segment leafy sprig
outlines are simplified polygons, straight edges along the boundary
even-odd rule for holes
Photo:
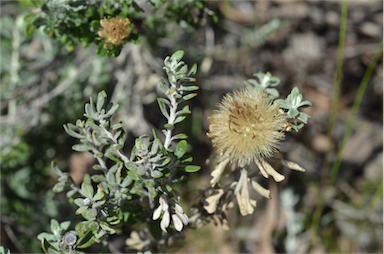
[[[248,79],[245,83],[246,86],[250,86],[254,87],[257,91],[261,92],[265,92],[271,96],[271,98],[275,98],[279,97],[279,93],[277,89],[273,87],[279,86],[280,80],[280,79],[276,77],[271,75],[271,73],[267,72],[268,73],[259,72],[253,74],[255,78],[256,79]]]
[[[172,131],[175,125],[176,124],[184,120],[186,116],[191,113],[188,105],[184,106],[181,110],[178,105],[187,101],[198,95],[192,91],[198,90],[198,87],[192,84],[197,81],[193,77],[196,73],[198,67],[194,64],[189,70],[187,65],[180,59],[183,57],[184,52],[180,50],[174,53],[171,57],[166,57],[164,61],[164,69],[169,79],[162,79],[159,87],[165,96],[167,98],[159,98],[158,103],[161,111],[167,120],[167,122],[164,126],[163,132],[165,136],[164,146],[167,150],[170,146],[171,142],[175,140],[186,139],[188,135],[182,134],[172,136]]]
[[[307,123],[310,116],[308,114],[299,111],[300,108],[304,108],[308,107],[312,105],[311,102],[304,100],[302,95],[297,87],[294,87],[291,92],[287,97],[286,99],[279,99],[274,102],[279,105],[284,111],[288,120],[289,120],[291,124],[290,127],[291,127],[296,131],[297,131],[303,127]]]
[[[28,35],[32,35],[38,28],[42,28],[44,32],[64,45],[68,51],[72,51],[81,42],[85,47],[95,43],[97,47],[97,54],[103,56],[117,56],[121,53],[122,48],[125,43],[139,43],[142,37],[151,40],[164,36],[167,32],[167,26],[174,22],[187,24],[192,27],[198,27],[201,22],[196,13],[204,14],[215,18],[212,12],[204,7],[206,1],[202,0],[186,0],[178,1],[150,0],[143,1],[131,0],[106,0],[102,1],[94,0],[79,1],[65,0],[49,0],[45,1],[29,1],[34,9],[24,17],[28,24],[25,30]],[[98,32],[102,30],[102,26],[100,22],[103,18],[109,19],[116,17],[129,20],[128,31],[124,40],[117,44],[110,44],[104,40],[105,38],[99,36]],[[108,33],[114,30],[110,29]]]
[[[68,174],[61,171],[58,167],[53,165],[54,172],[58,175],[58,182],[52,189],[58,193],[68,188],[67,196],[77,207],[76,214],[81,215],[84,219],[76,225],[73,235],[70,239],[71,245],[63,245],[66,227],[59,231],[54,231],[54,237],[45,232],[39,238],[42,242],[43,250],[47,253],[51,251],[62,252],[87,248],[96,243],[106,243],[102,240],[109,235],[116,234],[118,224],[129,222],[132,227],[135,222],[149,222],[148,227],[156,240],[162,237],[161,229],[166,236],[167,229],[179,231],[188,223],[188,218],[179,204],[180,199],[173,185],[181,181],[185,177],[177,172],[197,172],[201,167],[191,164],[193,158],[188,155],[188,148],[187,135],[180,133],[173,136],[174,125],[184,120],[190,112],[188,104],[181,108],[180,104],[185,102],[196,96],[197,86],[192,85],[195,81],[193,76],[196,72],[196,64],[189,70],[187,65],[182,61],[183,51],[177,51],[171,56],[166,58],[164,62],[164,69],[168,77],[160,81],[160,90],[164,92],[165,98],[158,98],[160,109],[167,121],[164,127],[164,143],[153,130],[153,137],[143,135],[137,138],[129,156],[125,155],[124,148],[126,137],[122,123],[112,123],[111,119],[119,105],[107,105],[107,96],[104,90],[100,92],[95,101],[91,99],[85,106],[85,120],[77,120],[76,124],[68,124],[64,126],[65,131],[71,136],[79,140],[79,144],[72,146],[75,151],[91,153],[97,162],[92,168],[102,173],[84,176],[81,186],[77,186]],[[147,220],[151,217],[155,220],[161,219],[160,225]],[[173,223],[169,224],[171,216]]]

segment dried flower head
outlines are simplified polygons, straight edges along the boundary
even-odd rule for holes
[[[107,43],[115,45],[119,45],[123,43],[124,41],[128,36],[131,31],[131,29],[129,26],[131,23],[129,19],[127,18],[124,19],[119,17],[115,17],[110,19],[105,18],[99,21],[102,28],[98,33],[99,36],[105,39]]]
[[[212,139],[213,144],[223,156],[243,167],[249,164],[253,161],[257,161],[261,159],[271,157],[276,150],[279,142],[284,138],[283,130],[286,122],[284,115],[279,113],[279,106],[272,104],[271,100],[263,93],[251,88],[248,88],[226,95],[223,99],[219,107],[209,119],[210,123],[208,137]]]

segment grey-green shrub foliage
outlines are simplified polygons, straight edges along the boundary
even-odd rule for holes
[[[126,139],[122,123],[112,123],[111,119],[119,105],[106,105],[107,94],[103,91],[98,94],[96,101],[91,100],[85,107],[85,120],[78,120],[75,125],[70,123],[64,126],[66,132],[73,137],[79,139],[80,143],[73,146],[74,150],[81,152],[89,152],[96,158],[97,162],[93,168],[101,173],[92,175],[85,175],[80,187],[76,186],[67,173],[63,173],[58,167],[54,166],[54,170],[58,176],[58,183],[52,188],[56,193],[68,189],[67,198],[78,207],[76,214],[81,215],[83,220],[76,224],[73,231],[68,231],[70,223],[52,220],[51,225],[52,234],[42,233],[37,237],[41,240],[43,249],[46,253],[55,252],[72,252],[89,247],[95,243],[101,243],[109,235],[117,234],[119,226],[124,223],[131,225],[145,222],[150,230],[154,239],[159,240],[169,234],[176,233],[188,224],[188,218],[179,204],[180,200],[179,194],[174,190],[174,184],[182,180],[183,175],[177,172],[197,172],[201,167],[191,164],[192,159],[187,152],[188,148],[187,135],[180,133],[175,135],[173,131],[176,124],[182,122],[190,112],[188,105],[180,107],[181,104],[193,98],[198,87],[192,84],[196,81],[193,77],[197,69],[195,64],[190,68],[182,61],[183,51],[177,51],[171,57],[167,57],[164,62],[164,69],[169,79],[162,79],[159,86],[165,97],[158,99],[160,110],[167,120],[163,130],[164,138],[159,138],[154,130],[153,136],[145,135],[137,138],[129,156],[124,154],[123,149]]]
[[[129,228],[131,235],[126,241],[128,248],[140,251],[154,250],[158,251],[168,247],[168,242],[187,226],[198,227],[209,221],[215,220],[225,225],[226,221],[225,212],[237,198],[239,206],[246,203],[250,205],[253,201],[246,190],[241,196],[241,205],[239,201],[239,186],[246,186],[250,181],[255,191],[269,198],[269,192],[248,176],[243,168],[239,181],[235,181],[236,175],[234,170],[229,173],[233,179],[225,187],[219,183],[217,178],[223,171],[229,159],[219,163],[211,173],[213,185],[201,191],[188,217],[180,204],[181,195],[174,189],[175,185],[183,180],[186,173],[200,171],[200,166],[192,165],[192,158],[188,153],[187,135],[183,133],[174,134],[175,125],[183,121],[190,112],[189,106],[183,104],[194,97],[198,88],[195,84],[196,64],[190,68],[182,60],[184,51],[178,51],[164,59],[164,69],[168,77],[160,81],[159,88],[163,95],[158,100],[160,112],[167,119],[161,134],[154,130],[152,135],[143,135],[137,138],[129,156],[124,153],[126,138],[122,122],[114,123],[111,120],[119,105],[107,105],[107,95],[105,91],[99,92],[95,101],[91,98],[85,106],[85,120],[77,120],[76,124],[68,124],[64,126],[66,132],[81,142],[73,146],[74,151],[91,153],[97,162],[94,166],[95,174],[84,176],[81,186],[75,185],[70,176],[53,164],[53,168],[59,179],[53,188],[54,192],[67,191],[67,198],[77,206],[76,214],[81,215],[82,220],[71,227],[70,222],[66,221],[60,223],[53,219],[51,223],[51,233],[41,233],[38,237],[41,241],[44,253],[61,252],[77,253],[81,250],[97,244],[108,247],[108,236],[122,233],[122,224]],[[269,73],[255,73],[256,79],[250,79],[245,82],[246,86],[274,99],[287,121],[285,131],[301,129],[310,117],[298,110],[310,106],[310,102],[305,101],[297,88],[293,88],[287,99],[275,99],[280,95],[275,88],[281,81]],[[301,167],[292,162],[281,161],[286,167],[304,172]]]
[[[66,0],[28,0],[29,5],[33,6],[34,10],[27,14],[25,18],[28,24],[26,28],[26,34],[32,34],[37,28],[43,28],[44,32],[54,39],[61,42],[70,52],[80,43],[86,46],[93,44],[97,45],[97,54],[104,56],[115,56],[119,55],[123,44],[130,42],[139,43],[141,37],[151,40],[155,37],[163,37],[167,32],[167,25],[174,22],[178,23],[182,22],[192,27],[197,27],[201,24],[199,16],[205,16],[201,14],[212,15],[210,11],[205,8],[206,0],[177,0],[173,1],[159,0],[146,0],[142,1],[130,0],[84,0],[80,1]],[[100,19],[118,17],[124,19],[129,19],[129,32],[124,40],[118,45],[107,45],[103,39],[97,34],[101,28]]]

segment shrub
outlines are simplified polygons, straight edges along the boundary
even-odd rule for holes
[[[165,251],[185,227],[196,228],[216,217],[225,224],[225,211],[236,201],[242,215],[252,214],[257,203],[249,195],[249,186],[264,197],[269,197],[269,191],[256,182],[258,172],[267,179],[270,175],[277,181],[282,181],[285,177],[274,169],[268,161],[277,150],[278,143],[284,138],[284,131],[299,130],[307,122],[308,116],[298,110],[311,104],[304,100],[296,87],[286,99],[277,100],[278,92],[274,88],[280,81],[270,74],[259,73],[255,74],[256,78],[246,81],[247,88],[226,96],[219,108],[210,119],[211,123],[209,135],[219,152],[218,163],[212,172],[211,187],[202,191],[191,208],[189,217],[181,204],[183,194],[176,191],[175,186],[186,180],[187,173],[199,172],[200,167],[192,163],[192,158],[189,154],[188,136],[183,133],[176,133],[175,128],[190,112],[189,106],[185,104],[196,95],[198,88],[195,84],[196,64],[190,68],[182,61],[183,51],[177,51],[171,56],[164,59],[164,69],[168,77],[160,81],[159,88],[163,95],[157,99],[160,111],[167,121],[159,134],[155,129],[151,135],[143,135],[137,138],[129,156],[125,152],[126,137],[122,122],[115,123],[111,120],[119,105],[107,105],[105,92],[101,91],[95,100],[91,99],[85,106],[85,120],[77,120],[76,124],[68,124],[64,126],[66,132],[81,142],[73,146],[74,151],[91,153],[97,162],[93,167],[95,171],[92,175],[85,174],[81,186],[77,186],[69,176],[54,165],[53,169],[58,176],[58,181],[52,190],[56,192],[67,191],[67,200],[77,206],[76,214],[81,215],[83,219],[70,229],[70,221],[58,222],[52,218],[51,225],[51,233],[41,233],[39,236],[44,252],[77,252],[81,250],[105,250],[109,244],[108,239],[113,235],[130,235],[126,241],[128,249],[142,251]],[[240,179],[227,183],[221,183],[220,178],[226,167],[231,164],[237,170],[228,172],[233,177],[240,171]],[[292,162],[281,160],[281,164],[290,168],[303,171],[301,167]],[[249,165],[255,161],[259,171],[255,172]]]

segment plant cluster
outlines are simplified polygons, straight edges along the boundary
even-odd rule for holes
[[[188,218],[180,205],[180,196],[173,186],[184,179],[184,172],[197,172],[201,167],[191,164],[193,158],[188,155],[187,135],[182,133],[175,134],[174,129],[175,125],[183,121],[190,112],[188,104],[180,108],[180,105],[194,97],[198,87],[192,84],[196,81],[193,76],[196,72],[196,64],[190,68],[181,60],[183,51],[177,51],[171,57],[167,57],[164,62],[164,69],[167,74],[168,78],[162,80],[159,86],[165,97],[158,99],[161,112],[167,120],[163,130],[164,136],[162,140],[154,130],[153,137],[146,135],[138,137],[129,157],[123,151],[126,138],[121,123],[111,123],[111,118],[117,109],[118,105],[107,107],[106,102],[106,93],[103,91],[99,93],[95,102],[91,99],[85,107],[85,114],[86,120],[79,120],[75,124],[66,124],[65,129],[68,134],[80,140],[79,144],[74,145],[73,149],[80,152],[89,152],[96,158],[97,162],[93,168],[100,173],[92,175],[86,175],[80,187],[76,186],[70,177],[55,166],[55,171],[58,176],[58,182],[52,189],[56,192],[61,192],[68,186],[67,198],[78,206],[76,213],[83,217],[83,221],[77,223],[74,231],[67,232],[68,222],[59,224],[53,220],[51,225],[53,234],[43,233],[39,236],[45,252],[54,251],[60,252],[77,250],[86,248],[96,243],[104,243],[107,236],[115,234],[123,230],[123,225],[127,224],[131,226],[138,223],[146,222],[154,240],[170,237],[171,233],[180,232],[188,223]]]
[[[28,23],[26,30],[27,34],[32,34],[37,28],[41,27],[48,35],[64,44],[70,52],[80,43],[86,46],[93,44],[97,44],[97,53],[101,55],[118,56],[124,44],[128,42],[139,43],[141,36],[149,40],[152,35],[164,37],[167,32],[168,25],[174,22],[187,24],[188,26],[195,27],[199,26],[203,16],[212,15],[210,11],[206,9],[204,0],[194,1],[195,0],[179,1],[151,0],[142,1],[130,0],[107,0],[103,1],[97,0],[74,1],[70,0],[58,0],[36,1],[30,0],[31,4],[36,7],[34,11],[26,15],[26,19]]]
[[[70,221],[59,223],[55,220],[51,221],[51,233],[41,233],[39,236],[44,252],[76,252],[100,244],[104,249],[109,245],[107,240],[110,236],[128,231],[131,235],[126,241],[127,249],[143,251],[158,251],[168,247],[169,243],[187,226],[198,227],[203,222],[218,218],[222,222],[226,221],[224,212],[236,201],[242,215],[252,214],[257,201],[250,198],[248,184],[261,195],[269,198],[269,191],[258,183],[257,174],[248,167],[251,161],[255,162],[262,176],[267,178],[271,176],[277,181],[283,180],[284,176],[277,172],[267,161],[265,157],[271,157],[277,149],[277,143],[284,139],[283,131],[287,131],[286,123],[290,118],[295,125],[300,113],[293,115],[284,110],[287,107],[296,109],[310,105],[307,101],[302,102],[302,95],[294,88],[286,100],[273,100],[269,94],[278,95],[277,90],[272,89],[280,81],[268,73],[257,73],[258,80],[248,80],[246,89],[226,96],[217,112],[210,118],[211,122],[209,137],[213,138],[213,144],[220,150],[221,161],[212,172],[211,187],[203,192],[188,216],[181,204],[182,195],[174,187],[185,180],[185,173],[198,172],[201,166],[192,165],[192,158],[188,153],[189,146],[186,133],[175,133],[175,126],[184,120],[190,112],[189,106],[183,104],[197,95],[198,86],[194,85],[195,81],[196,64],[190,68],[182,61],[183,51],[177,51],[171,56],[164,59],[164,69],[168,77],[160,81],[159,88],[163,95],[157,99],[160,110],[166,120],[161,136],[154,130],[152,136],[144,135],[137,138],[128,157],[124,148],[126,138],[122,122],[112,123],[111,119],[119,105],[108,105],[105,91],[100,92],[94,102],[91,98],[85,107],[85,120],[79,120],[74,124],[68,124],[64,126],[66,132],[81,142],[73,146],[74,151],[91,153],[96,160],[94,167],[95,174],[85,174],[81,187],[76,185],[68,174],[61,171],[57,166],[53,166],[55,172],[58,176],[58,181],[52,190],[56,192],[67,190],[67,198],[77,206],[76,214],[81,215],[83,219],[75,225],[73,230],[69,230]],[[226,167],[232,163],[235,167],[240,166],[240,178],[224,186],[219,183],[220,178]],[[294,162],[282,161],[285,166],[298,170],[304,170]],[[251,140],[253,144],[248,143],[243,138]]]
[[[69,53],[62,49],[58,42],[52,40],[41,31],[37,31],[30,37],[25,36],[24,30],[27,25],[24,18],[26,9],[23,5],[27,1],[10,1],[2,3],[2,10],[17,10],[18,14],[14,16],[4,14],[0,16],[1,29],[0,33],[1,47],[0,76],[0,106],[1,110],[0,119],[0,165],[1,169],[0,198],[2,228],[8,228],[3,241],[14,245],[10,248],[16,249],[20,252],[36,252],[40,251],[40,244],[34,237],[44,229],[50,218],[59,216],[59,203],[52,192],[48,191],[51,187],[51,171],[50,162],[54,158],[59,161],[63,158],[67,159],[66,148],[71,141],[69,137],[61,135],[63,123],[72,121],[83,111],[85,98],[105,88],[107,83],[111,80],[111,66],[106,64],[108,59],[99,57],[89,50],[79,50]]]
[[[293,162],[281,159],[277,160],[273,158],[279,144],[284,138],[284,133],[293,130],[297,131],[306,124],[309,116],[299,110],[312,104],[304,100],[297,87],[294,87],[286,99],[276,99],[280,95],[275,87],[281,82],[269,73],[260,73],[253,74],[257,79],[250,79],[245,82],[246,88],[225,96],[218,108],[209,119],[210,123],[208,137],[212,139],[213,146],[218,150],[217,162],[213,167],[211,174],[211,186],[202,192],[201,202],[194,207],[194,222],[197,226],[210,221],[218,222],[227,228],[227,222],[225,211],[237,204],[241,215],[245,216],[253,213],[257,203],[250,190],[266,198],[270,198],[270,191],[260,184],[260,175],[266,178],[272,177],[277,182],[284,180],[285,176],[277,171],[275,167],[304,171],[304,168]],[[225,169],[233,169],[227,173],[227,177],[223,177]]]

